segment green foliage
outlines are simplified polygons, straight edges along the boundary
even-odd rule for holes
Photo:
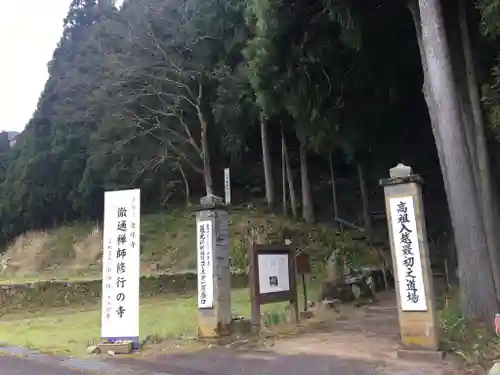
[[[492,79],[492,83],[483,85],[482,92],[483,90],[483,102],[488,110],[487,115],[488,115],[489,125],[497,139],[500,139],[500,57],[497,61],[497,65],[492,67],[490,74]]]
[[[491,334],[484,326],[472,323],[463,318],[458,307],[458,298],[455,297],[448,299],[445,305],[439,312],[440,325],[442,332],[442,340],[445,348],[459,356],[462,360],[466,369],[484,371],[490,368],[493,361],[497,360],[500,349],[500,338]]]
[[[482,20],[481,25],[483,34],[488,37],[495,38],[500,35],[500,1],[496,0],[477,0],[477,6],[480,11]]]
[[[391,94],[406,86],[407,64],[398,70],[389,64],[408,54],[407,31],[401,31],[388,42],[379,37],[407,15],[404,8],[383,7],[384,0],[368,4],[341,0],[301,1],[235,0],[140,0],[127,2],[118,11],[109,1],[72,0],[64,24],[64,32],[48,66],[50,75],[33,116],[14,146],[7,153],[0,144],[0,242],[9,242],[17,235],[31,229],[51,228],[67,222],[101,220],[104,190],[141,187],[144,213],[171,210],[205,193],[204,174],[214,174],[214,192],[221,194],[222,169],[230,164],[234,193],[246,201],[261,195],[262,175],[260,168],[261,142],[256,125],[260,116],[269,123],[273,163],[277,157],[277,125],[282,124],[288,141],[292,167],[295,173],[298,141],[318,153],[341,150],[351,158],[365,151],[378,149],[377,163],[387,157],[387,143],[399,144],[398,138],[405,130],[397,108],[399,97]],[[208,129],[208,145],[202,146],[202,129]],[[321,174],[322,159],[318,159],[317,169],[310,174]],[[203,162],[209,154],[212,167],[207,169]],[[402,152],[397,150],[386,159],[392,160]]]
[[[489,66],[490,70],[488,80],[482,87],[483,102],[487,111],[488,124],[490,127],[494,136],[500,140],[500,50],[498,47],[498,38],[500,35],[500,1],[496,0],[479,0],[477,4],[481,17],[481,32],[491,42],[493,52],[497,57],[493,61],[492,66]]]
[[[127,4],[119,11],[103,2],[92,0],[74,0],[64,21],[65,30],[49,67],[50,76],[33,118],[10,156],[17,161],[9,163],[2,177],[2,194],[8,198],[0,208],[3,238],[7,240],[29,228],[49,227],[63,221],[81,218],[100,218],[104,190],[141,186],[145,207],[161,207],[181,195],[186,184],[199,180],[203,172],[201,167],[202,153],[199,136],[201,122],[209,123],[214,133],[225,133],[224,137],[212,137],[211,148],[223,147],[231,153],[241,152],[254,115],[253,93],[239,91],[248,86],[241,51],[246,41],[246,29],[240,2],[202,1],[195,0],[173,2],[164,0],[140,1]],[[247,126],[234,126],[246,120]],[[56,170],[59,178],[53,178]]]
[[[247,4],[247,20],[251,33],[246,52],[249,70],[249,77],[264,119],[291,127],[300,142],[316,152],[326,153],[340,149],[351,159],[375,150],[376,144],[373,140],[381,137],[380,129],[388,122],[388,114],[381,103],[391,102],[390,94],[397,79],[387,67],[379,62],[381,50],[375,51],[372,46],[380,42],[374,38],[383,30],[389,32],[380,20],[387,15],[387,11],[378,4],[362,4],[338,0],[329,0],[313,2],[301,1],[286,1],[250,0]]]

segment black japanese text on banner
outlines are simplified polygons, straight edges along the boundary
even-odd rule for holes
[[[414,204],[413,198],[409,195],[404,197],[396,197],[390,199],[390,214],[395,253],[395,261],[397,265],[397,278],[398,278],[401,307],[403,311],[427,311],[427,301],[425,293],[420,251],[416,223]]]
[[[140,189],[105,192],[104,228],[103,233],[103,268],[101,326],[101,337],[108,340],[119,339],[135,339],[139,337],[139,290],[140,268]]]

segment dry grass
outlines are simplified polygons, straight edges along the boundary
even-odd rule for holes
[[[73,251],[75,255],[75,263],[78,265],[100,265],[102,257],[102,231],[96,226],[87,236],[82,239],[75,239],[73,246]]]
[[[100,276],[102,249],[102,230],[94,224],[67,225],[51,231],[33,231],[20,236],[8,246],[0,257],[0,282],[17,283],[49,279],[67,280],[84,279],[92,279]],[[152,264],[157,264],[162,271],[175,271],[195,268],[195,254],[194,223],[194,218],[192,213],[186,214],[162,215],[143,215],[141,226],[141,271],[148,274],[153,269]],[[7,265],[4,270],[2,264]]]
[[[0,255],[0,283],[10,282],[21,283],[26,281],[91,279],[100,277],[100,259],[102,251],[102,231],[94,224],[88,222],[61,227],[54,230],[28,233],[19,237],[5,249],[4,255]],[[342,249],[354,247],[353,242],[337,236],[334,229],[328,224],[320,224],[310,227],[303,223],[271,214],[257,211],[235,209],[231,211],[229,220],[231,261],[232,268],[238,271],[246,269],[246,248],[250,240],[260,243],[266,243],[276,241],[281,242],[285,233],[293,238],[293,243],[302,249],[308,250],[319,259],[336,247]],[[141,273],[149,274],[159,272],[174,272],[196,269],[196,247],[195,214],[191,212],[180,212],[174,212],[144,215],[141,218]],[[2,258],[7,260],[7,269],[2,271]]]
[[[46,245],[49,239],[49,235],[47,232],[39,231],[29,232],[18,237],[16,239],[9,247],[3,257],[6,262],[8,268],[13,272],[17,272],[21,270],[24,272],[39,272],[51,264],[51,254],[46,251]]]
[[[0,280],[9,280],[13,282],[22,282],[26,280],[37,280],[42,279],[83,277],[87,274],[98,273],[100,269],[99,258],[102,250],[102,235],[98,228],[89,226],[73,227],[65,227],[52,231],[39,231],[29,232],[18,237],[6,250],[2,256],[5,266],[4,270],[0,269]]]

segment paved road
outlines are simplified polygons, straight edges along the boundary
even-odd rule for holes
[[[371,363],[355,362],[333,357],[327,358],[297,355],[285,357],[261,354],[256,354],[234,357],[234,353],[222,352],[215,355],[211,352],[209,356],[202,355],[195,358],[191,357],[171,361],[149,363],[140,361],[116,366],[112,372],[96,370],[98,372],[73,369],[53,363],[40,362],[36,360],[14,357],[0,356],[0,375],[94,375],[98,374],[115,375],[129,374],[146,375],[237,375],[241,374],[250,375],[303,375],[309,373],[313,373],[317,375],[397,375],[437,375],[437,372],[424,372],[416,366],[397,368],[386,368],[375,361]]]
[[[78,375],[91,375],[91,373],[74,370],[53,364],[39,362],[37,361],[19,357],[4,356],[0,356],[0,374],[3,375]]]
[[[266,352],[250,352],[244,353],[227,350],[215,350],[193,355],[170,356],[154,361],[149,361],[120,359],[102,362],[98,361],[85,361],[86,366],[80,366],[76,365],[73,369],[63,362],[39,360],[8,356],[0,356],[0,375],[7,375],[302,375],[310,373],[316,375],[429,375],[458,374],[458,372],[444,370],[441,366],[434,366],[423,363],[389,363],[375,359],[366,361],[341,358],[334,356],[304,354],[284,355]]]

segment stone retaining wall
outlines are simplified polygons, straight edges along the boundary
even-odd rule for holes
[[[101,294],[101,280],[68,282],[58,281],[47,281],[23,284],[0,285],[0,315],[13,311],[20,310],[36,311],[41,308],[55,308],[69,306],[82,306],[99,303]],[[180,293],[197,291],[197,273],[183,273],[181,274],[165,274],[140,277],[140,291],[141,297],[151,297],[169,293]],[[232,274],[232,288],[241,288],[248,286],[248,276],[244,274]]]

